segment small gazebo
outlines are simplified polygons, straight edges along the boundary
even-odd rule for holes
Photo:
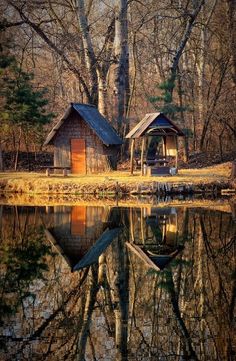
[[[131,174],[133,174],[134,164],[134,153],[135,139],[139,139],[142,138],[141,155],[140,163],[141,167],[141,174],[158,175],[169,175],[177,172],[178,164],[178,136],[184,136],[184,134],[180,128],[163,113],[148,113],[126,136],[126,138],[131,139]],[[144,156],[146,150],[146,160]],[[143,172],[145,168],[147,171]]]

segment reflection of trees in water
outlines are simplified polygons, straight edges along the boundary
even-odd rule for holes
[[[86,270],[72,274],[60,255],[54,256],[47,254],[48,272],[41,273],[47,280],[42,279],[39,287],[32,288],[36,296],[34,303],[27,303],[27,312],[21,308],[16,315],[17,323],[21,323],[21,328],[15,335],[14,347],[8,348],[12,354],[22,352],[40,360],[66,359],[71,360],[92,360],[119,359],[154,360],[161,356],[169,360],[192,359],[207,360],[211,359],[232,360],[234,347],[233,318],[235,310],[235,241],[236,227],[228,213],[186,209],[178,209],[178,236],[185,249],[169,267],[160,273],[148,271],[140,259],[127,251],[124,243],[128,239],[151,237],[153,233],[150,225],[145,220],[145,211],[124,209],[120,212],[116,208],[108,221],[117,225],[117,218],[124,226],[123,236],[115,239],[104,254],[100,258],[98,263]],[[43,214],[44,222],[47,222],[47,215]],[[27,222],[32,223],[32,213]],[[28,285],[33,284],[33,277]]]
[[[236,230],[235,225],[230,217],[223,213],[217,212],[213,215],[208,212],[202,212],[199,218],[200,227],[198,235],[198,254],[197,277],[194,285],[199,288],[200,294],[198,306],[201,318],[200,325],[200,329],[202,337],[208,331],[210,332],[215,344],[215,352],[229,360],[233,359],[233,328],[232,307],[234,310],[235,302],[235,252]],[[205,355],[204,345],[201,343],[201,352]]]
[[[44,230],[42,226],[35,228],[35,225],[28,224],[31,219],[29,210],[25,212],[24,216],[20,217],[16,206],[11,214],[11,225],[5,223],[2,218],[1,228],[0,263],[0,290],[1,294],[0,305],[0,327],[6,327],[9,318],[15,316],[21,306],[23,314],[27,313],[27,308],[29,304],[34,304],[37,295],[32,291],[30,286],[34,280],[44,280],[44,275],[48,268],[46,261],[46,256],[50,254],[50,247],[43,242],[42,243]],[[2,346],[4,348],[4,339],[9,338],[1,336]],[[2,207],[1,208],[2,217],[3,216]]]
[[[160,281],[160,277],[164,277],[166,271],[150,276],[148,281],[142,273],[142,268],[135,257],[131,257],[130,267],[135,270],[132,274],[132,285],[135,289],[131,300],[132,308],[131,316],[133,321],[130,333],[134,337],[130,341],[130,346],[134,351],[136,343],[145,348],[147,352],[146,357],[151,359],[151,355],[177,358],[181,355],[186,358],[210,359],[215,358],[225,360],[232,359],[233,340],[232,319],[227,321],[229,315],[234,307],[235,299],[235,283],[230,276],[235,270],[235,236],[236,228],[229,214],[220,212],[206,211],[199,209],[183,211],[180,215],[179,229],[182,233],[181,237],[185,240],[185,249],[182,256],[178,257],[178,264],[172,263],[171,268],[171,276],[167,283],[168,287],[157,287]],[[140,348],[136,347],[136,353],[141,354]],[[145,338],[145,328],[148,335]],[[216,344],[221,342],[221,348]],[[219,290],[215,291],[218,284]],[[220,297],[223,291],[224,297]]]

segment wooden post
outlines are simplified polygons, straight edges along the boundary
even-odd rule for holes
[[[144,228],[144,216],[143,207],[141,207],[141,213],[140,218],[141,218],[140,222],[141,226],[141,236],[143,244],[145,244]]]
[[[130,173],[133,174],[133,165],[134,151],[135,139],[133,138],[131,138],[131,149],[130,164]]]
[[[134,233],[135,234],[134,230],[134,226],[133,213],[133,209],[134,208],[130,207],[130,213],[129,211],[130,215],[130,228],[131,238],[131,242],[134,243],[135,239]]]
[[[163,158],[166,158],[166,138],[167,137],[163,136],[163,141],[162,148],[163,154]]]
[[[67,169],[65,167],[63,170],[63,175],[64,177],[67,176]]]
[[[163,137],[164,147],[163,151],[164,155],[163,153],[165,159],[167,154],[166,143],[166,136]]]
[[[0,139],[0,171],[3,171],[3,157],[2,146],[2,142]]]
[[[235,159],[232,163],[231,176],[231,180],[235,180],[236,178],[236,161]]]
[[[175,165],[177,171],[178,165],[178,140],[177,136],[175,136],[176,150],[176,154]]]
[[[46,214],[49,214],[50,212],[50,207],[49,206],[45,206],[46,210]]]
[[[184,137],[184,161],[187,162],[188,162],[189,158],[189,142],[187,133]]]
[[[48,167],[46,170],[46,176],[50,176],[50,169]]]
[[[144,173],[144,158],[145,142],[146,138],[144,136],[142,139],[141,155],[141,174],[143,177]]]

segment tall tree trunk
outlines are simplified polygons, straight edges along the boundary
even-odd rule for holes
[[[128,4],[127,0],[118,0],[116,17],[115,24],[114,54],[114,88],[113,90],[115,98],[115,103],[116,111],[115,115],[117,124],[117,128],[118,132],[122,135],[122,128],[128,105],[129,91],[129,62],[128,39],[128,29],[127,14]]]
[[[79,22],[81,30],[83,43],[85,54],[85,60],[87,69],[90,76],[91,93],[93,104],[97,105],[98,103],[98,82],[96,68],[96,58],[93,47],[89,31],[89,27],[87,18],[85,10],[84,0],[77,0]]]
[[[0,171],[3,171],[4,167],[3,166],[3,159],[2,146],[2,142],[0,139]]]
[[[232,56],[232,60],[233,68],[232,74],[234,83],[236,86],[236,0],[227,0],[228,10],[228,28],[230,44],[230,48]]]
[[[184,127],[185,123],[184,113],[183,106],[183,94],[182,87],[181,76],[182,75],[178,74],[178,90],[179,102],[181,110],[180,109],[181,121]],[[184,161],[187,162],[188,162],[189,158],[189,144],[188,139],[189,135],[186,133],[183,142],[184,140]]]
[[[196,68],[197,69],[198,79],[198,123],[200,127],[204,124],[205,104],[204,93],[205,73],[205,55],[206,35],[206,29],[204,25],[202,25],[201,30],[201,46],[198,52],[199,59],[198,60]]]
[[[200,128],[205,124],[205,108],[206,110],[205,101],[205,93],[206,85],[205,81],[206,71],[206,63],[207,41],[207,36],[208,26],[214,11],[217,1],[215,0],[212,7],[210,12],[206,15],[205,5],[203,8],[201,20],[202,24],[200,32],[200,48],[198,51],[198,58],[196,64],[197,73],[198,79],[198,124]],[[198,146],[202,149],[203,145]]]
[[[214,111],[217,105],[218,100],[221,94],[222,87],[228,65],[228,59],[226,62],[221,68],[220,78],[216,87],[215,93],[213,98],[211,102],[208,106],[208,110],[207,110],[204,118],[204,122],[200,138],[200,150],[203,150],[204,148],[205,143],[207,134],[211,121],[212,118],[214,114]]]
[[[22,128],[20,127],[19,135],[18,140],[16,147],[15,161],[14,166],[14,170],[16,171],[18,166],[18,162],[19,152],[21,142],[22,132]]]
[[[98,109],[104,117],[107,117],[107,90],[106,77],[103,73],[102,70],[98,70],[97,72],[98,78]]]
[[[175,83],[179,62],[184,50],[187,43],[191,35],[195,22],[196,19],[201,9],[205,2],[205,0],[198,0],[200,1],[196,1],[196,3],[194,11],[190,14],[189,15],[188,20],[186,23],[185,30],[178,47],[175,52],[175,54],[173,58],[170,70],[169,81],[170,86],[169,91],[171,98],[170,102],[172,102],[173,91],[175,86]]]
[[[31,169],[30,159],[29,154],[30,150],[29,152],[28,136],[28,132],[25,128],[24,134],[23,132],[25,146],[27,159],[28,167],[28,171],[32,170]]]
[[[232,58],[232,76],[234,83],[235,87],[236,85],[236,0],[227,0],[228,10],[228,28],[230,43],[230,47]],[[236,148],[236,121],[234,117],[234,145]]]

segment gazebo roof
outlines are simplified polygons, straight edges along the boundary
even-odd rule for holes
[[[137,138],[141,137],[145,135],[159,135],[163,136],[170,135],[184,136],[184,134],[180,128],[172,121],[168,118],[162,113],[149,113],[145,115],[145,116],[126,136],[126,138]]]
[[[133,243],[126,242],[127,247],[146,264],[146,266],[153,269],[158,272],[164,269],[178,254],[184,248],[183,246],[179,246],[169,254],[165,255],[150,255],[144,248],[137,245]]]

